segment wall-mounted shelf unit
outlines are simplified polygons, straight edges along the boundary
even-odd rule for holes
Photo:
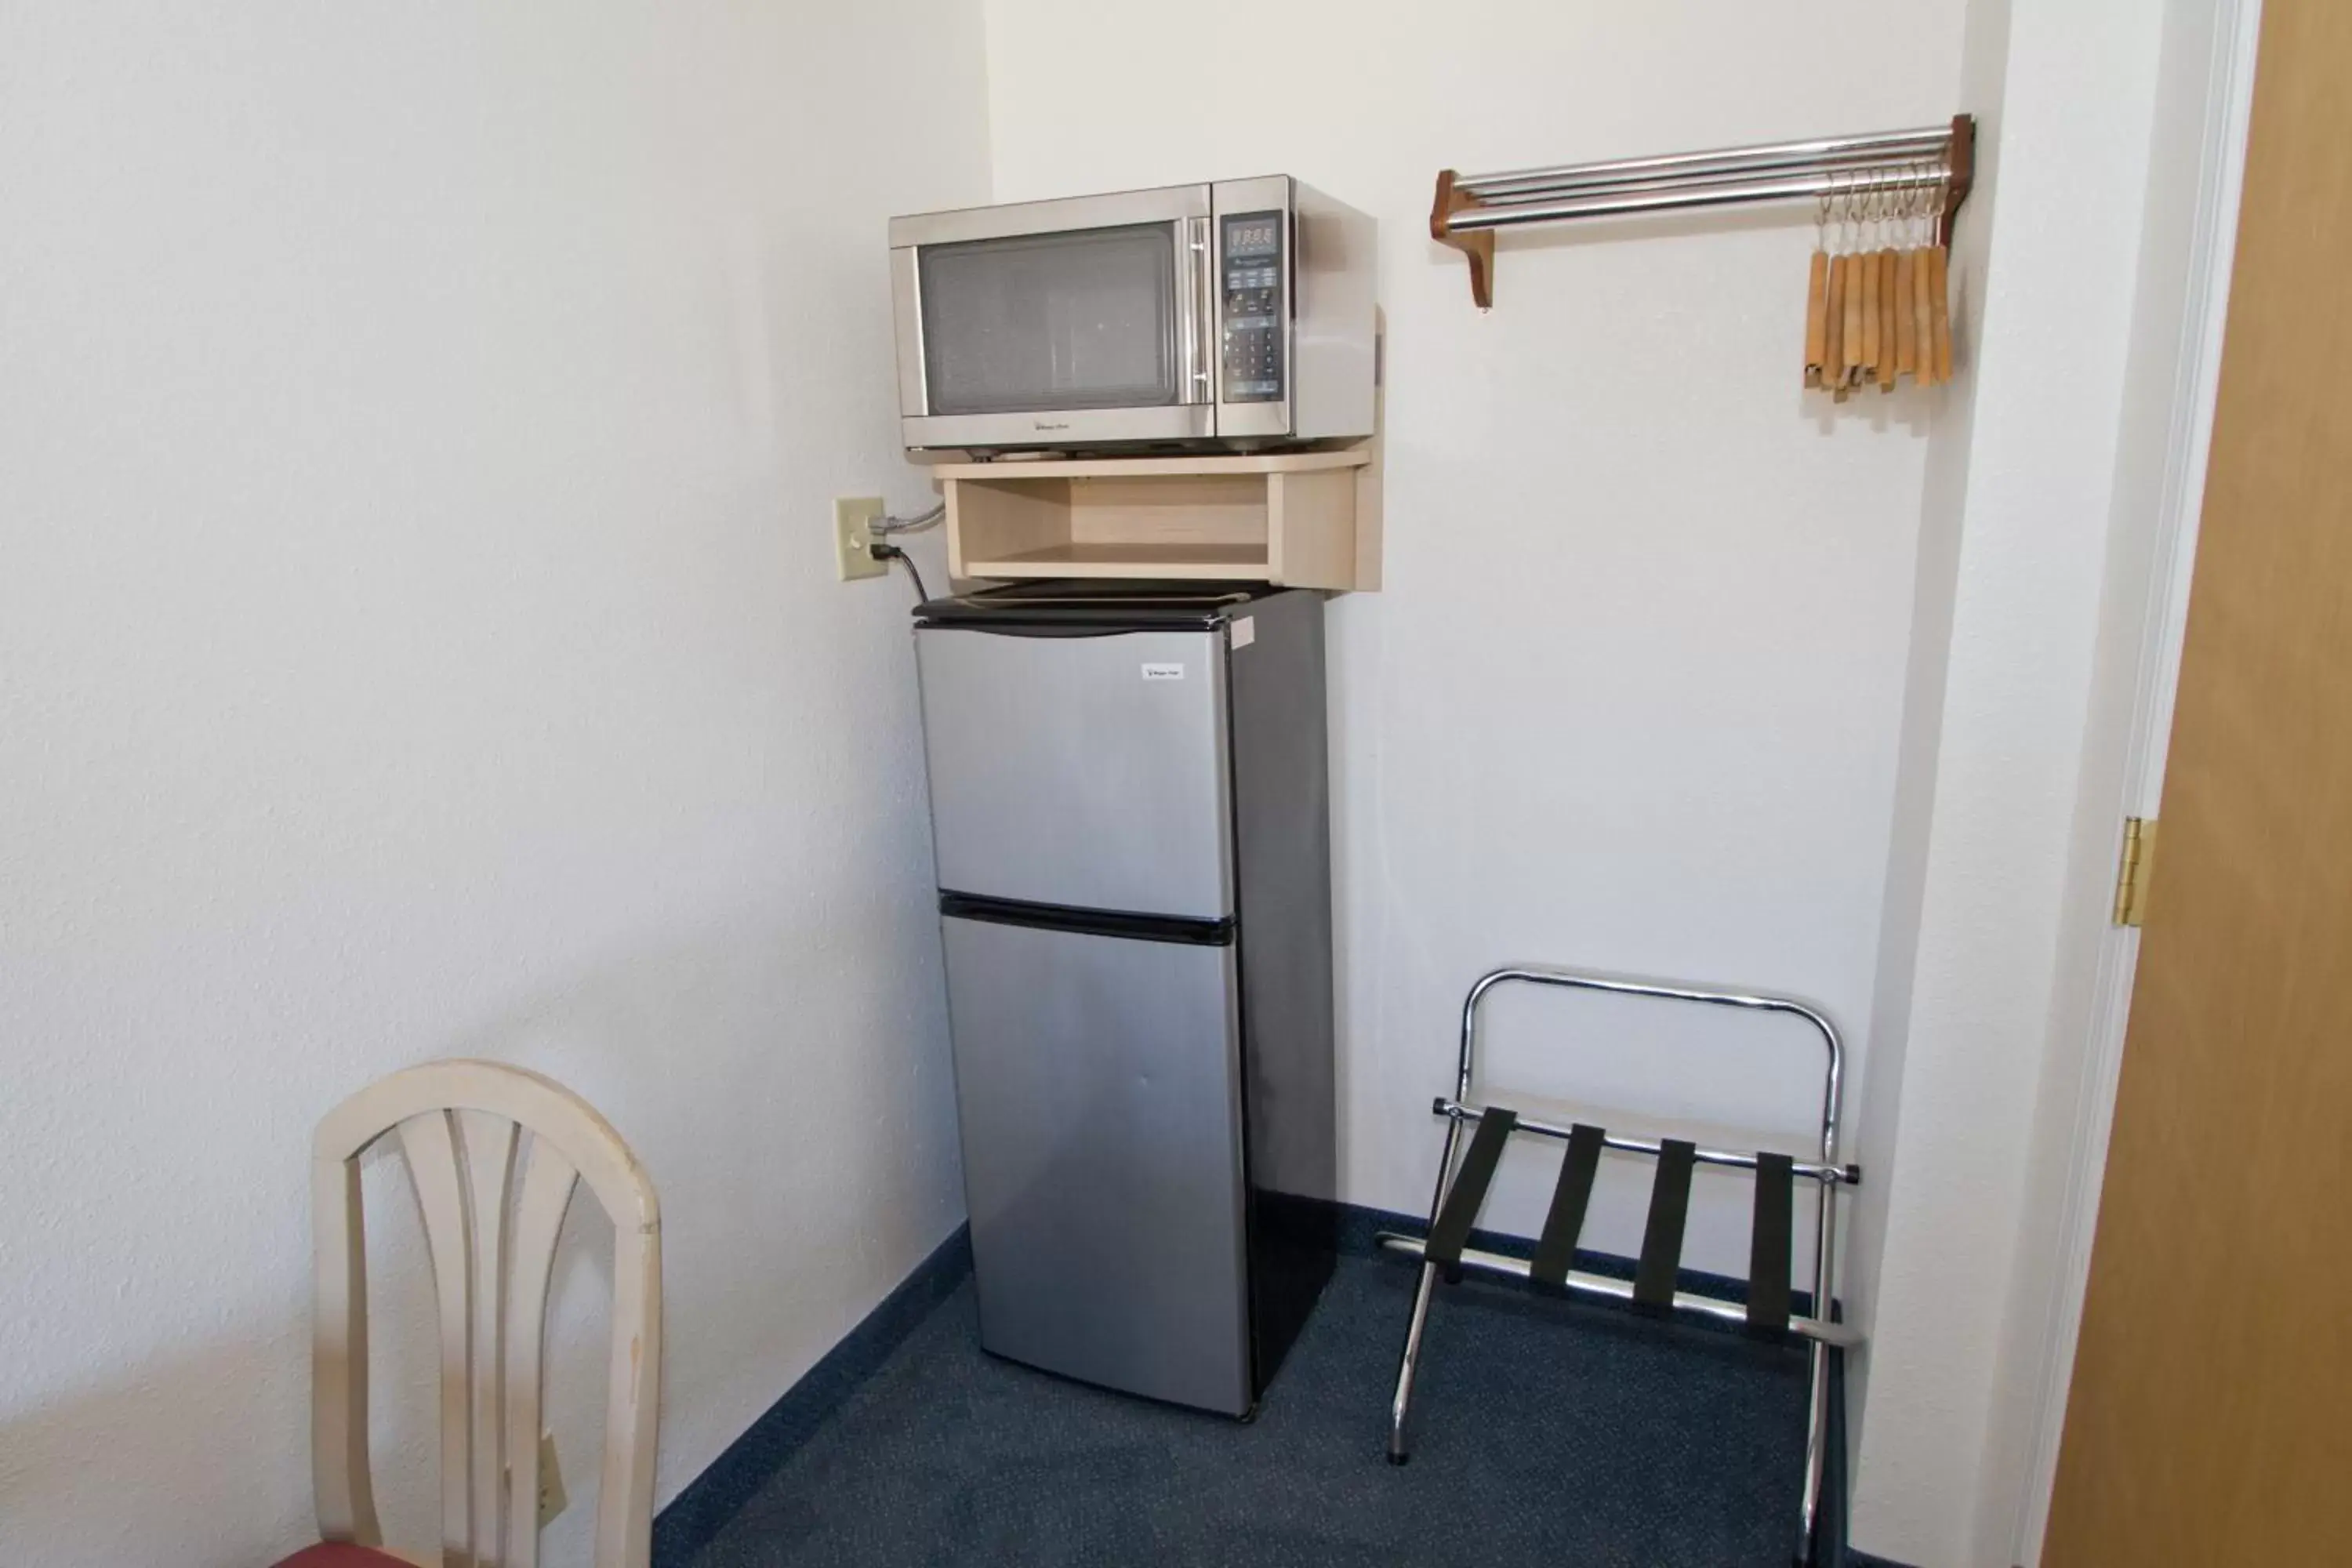
[[[942,464],[931,470],[944,489],[950,574],[959,579],[1078,577],[1246,581],[1328,590],[1368,590],[1379,584],[1380,513],[1378,454],[1370,445],[1347,449],[1258,456],[1087,458]]]

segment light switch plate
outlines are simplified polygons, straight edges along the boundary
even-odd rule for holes
[[[874,558],[869,549],[873,542],[870,522],[885,514],[884,500],[879,497],[837,498],[835,502],[835,537],[838,579],[844,582],[883,575],[889,570],[887,562]]]

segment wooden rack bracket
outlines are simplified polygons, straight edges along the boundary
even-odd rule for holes
[[[1456,189],[1457,172],[1449,168],[1439,173],[1430,223],[1432,237],[1464,253],[1467,262],[1474,303],[1482,310],[1492,309],[1495,233],[1490,229],[1454,234],[1450,226],[1452,214],[1479,205],[1473,197]]]
[[[1976,124],[1973,115],[1960,114],[1953,116],[1944,210],[1938,224],[1938,243],[1948,249],[1951,246],[1957,213],[1973,187]]]

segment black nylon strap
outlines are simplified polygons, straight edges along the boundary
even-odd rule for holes
[[[1790,1263],[1793,1226],[1793,1160],[1785,1154],[1759,1153],[1757,1165],[1747,1320],[1750,1331],[1766,1335],[1785,1332],[1790,1323],[1791,1308]]]
[[[1539,1285],[1561,1289],[1571,1266],[1593,1186],[1605,1135],[1604,1130],[1579,1122],[1572,1127],[1554,1194],[1531,1262],[1531,1278]]]
[[[1671,1311],[1682,1250],[1696,1152],[1695,1143],[1684,1140],[1663,1139],[1643,1247],[1633,1285],[1633,1302],[1637,1308],[1658,1315]]]
[[[1425,1247],[1424,1258],[1442,1267],[1449,1283],[1458,1283],[1462,1276],[1460,1255],[1494,1176],[1504,1147],[1517,1122],[1516,1111],[1494,1107],[1484,1111],[1465,1158],[1449,1190]]]

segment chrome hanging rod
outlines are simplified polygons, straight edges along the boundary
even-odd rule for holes
[[[1465,208],[1453,216],[1448,228],[1456,233],[1634,213],[1900,190],[1916,190],[1940,184],[1946,176],[1940,166],[1927,174],[1915,168],[1880,169],[1862,168],[1852,174],[1822,173],[1726,180],[1712,178],[1646,186],[1632,185],[1552,199],[1526,198],[1509,205]]]
[[[1866,136],[1824,139],[1457,177],[1454,187],[1484,203],[1509,200],[1524,193],[1556,195],[1627,184],[1663,183],[1681,178],[1941,161],[1948,151],[1952,132],[1948,125]]]
[[[1631,178],[1562,188],[1533,187],[1510,191],[1457,210],[1450,226],[1456,230],[1508,226],[1513,223],[1558,220],[1522,214],[1522,208],[1567,209],[1567,216],[1595,216],[1592,209],[1574,207],[1573,204],[1607,202],[1655,194],[1675,198],[1660,205],[1690,206],[1774,199],[1813,193],[1787,188],[1790,182],[1805,181],[1833,194],[1862,194],[1875,190],[1919,190],[1938,186],[1947,176],[1941,159],[1894,165],[1868,164],[1779,170],[1710,172],[1642,179]],[[1648,205],[1600,211],[1650,210]],[[1769,184],[1773,194],[1755,195]]]
[[[1974,121],[1961,114],[1948,126],[1464,176],[1451,170],[1440,172],[1431,221],[1432,237],[1464,252],[1469,263],[1474,299],[1482,310],[1492,306],[1493,231],[1498,228],[1646,212],[1937,187],[1942,195],[1939,237],[1948,243],[1952,217],[1968,194],[1973,179]]]

